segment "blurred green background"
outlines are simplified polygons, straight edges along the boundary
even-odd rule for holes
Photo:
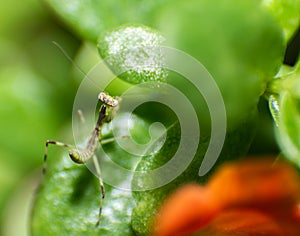
[[[80,44],[79,40],[62,26],[40,1],[34,0],[19,1],[0,1],[0,109],[0,235],[27,235],[26,229],[31,201],[30,198],[41,176],[41,167],[43,157],[45,139],[62,137],[65,129],[69,128],[73,101],[76,90],[77,84],[70,74],[72,64],[52,42],[57,41],[67,52],[73,58]]]

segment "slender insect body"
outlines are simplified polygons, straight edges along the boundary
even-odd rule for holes
[[[85,149],[72,149],[69,151],[69,155],[72,160],[77,163],[80,164],[84,163],[90,159],[94,154],[98,146],[99,142],[101,139],[101,128],[104,120],[106,116],[106,106],[102,105],[100,109],[98,120],[94,129],[88,141]]]
[[[104,92],[100,92],[98,96],[99,100],[104,103],[100,108],[97,122],[94,128],[85,148],[81,149],[75,148],[74,146],[60,142],[58,142],[51,140],[47,140],[46,145],[44,157],[44,165],[43,172],[45,175],[46,169],[46,165],[48,149],[49,143],[58,146],[65,147],[69,148],[69,155],[73,162],[80,164],[83,164],[89,160],[93,159],[98,178],[99,178],[100,187],[102,195],[101,200],[99,211],[99,216],[96,225],[97,226],[99,225],[105,193],[104,185],[101,177],[101,173],[100,166],[96,157],[95,152],[101,140],[101,130],[103,123],[109,123],[113,117],[115,112],[117,111],[117,107],[119,104],[119,99],[113,97]]]

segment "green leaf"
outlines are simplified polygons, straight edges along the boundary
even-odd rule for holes
[[[250,114],[248,120],[235,130],[227,134],[224,146],[216,164],[215,164],[213,169],[206,175],[201,177],[199,175],[199,169],[206,151],[210,137],[201,135],[200,142],[197,153],[192,161],[182,174],[181,174],[169,183],[161,187],[151,190],[134,192],[133,195],[136,201],[136,206],[133,211],[132,216],[132,227],[137,235],[151,235],[152,223],[153,218],[164,199],[173,191],[181,185],[185,183],[194,182],[203,183],[207,181],[217,167],[225,161],[236,159],[246,154],[247,151],[254,135],[256,120],[256,113]],[[180,125],[176,122],[174,125],[170,126],[167,132],[167,138],[161,150],[156,153],[143,158],[138,165],[136,171],[147,171],[159,168],[171,160],[175,153],[180,142]],[[148,186],[149,181],[155,181],[155,179],[147,179],[133,178],[133,185],[137,185],[141,187]],[[157,144],[152,147],[155,151],[156,145],[160,145],[160,140],[158,140]],[[157,178],[164,178],[164,176],[154,176]],[[186,150],[188,153],[189,146],[186,146]],[[169,172],[173,170],[165,170]]]
[[[96,43],[100,33],[104,32],[122,24],[129,23],[139,23],[151,25],[154,11],[169,0],[153,0],[155,1],[141,0],[112,1],[110,0],[75,0],[71,1],[65,0],[45,0],[48,5],[59,15],[62,20],[74,30],[81,35],[82,38],[90,40]]]
[[[73,164],[68,166],[65,162],[70,162],[69,158],[66,156],[55,163],[62,167],[47,173],[42,185],[39,188],[33,211],[31,226],[31,231],[32,235],[93,235],[96,233],[101,233],[101,235],[134,235],[131,230],[130,221],[131,210],[133,206],[133,201],[130,192],[118,190],[106,185],[106,197],[100,224],[97,228],[95,225],[97,221],[101,195],[99,183],[98,179],[84,166],[80,166]]]
[[[274,79],[269,85],[268,91],[272,94],[269,97],[269,104],[270,110],[276,125],[275,130],[277,140],[279,144],[284,155],[290,160],[300,167],[300,98],[300,61],[294,68],[284,66],[278,75],[279,78]]]
[[[157,28],[166,39],[166,45],[182,50],[194,57],[201,62],[213,77],[217,84],[222,94],[225,104],[228,123],[228,128],[233,129],[247,118],[249,111],[256,108],[260,97],[264,92],[267,81],[271,80],[276,74],[280,67],[284,52],[283,32],[279,25],[266,9],[262,7],[254,1],[229,1],[221,0],[216,4],[208,0],[196,1],[198,0],[182,1],[177,0],[171,5],[166,6],[160,9],[156,19]]]
[[[294,96],[288,92],[283,92],[280,96],[280,114],[279,118],[278,129],[276,129],[276,136],[284,155],[299,167],[300,167],[300,98]]]
[[[141,25],[125,25],[108,32],[101,37],[98,44],[99,53],[101,57],[106,59],[106,62],[115,74],[120,78],[130,83],[137,84],[150,81],[165,82],[168,74],[166,70],[162,66],[162,62],[161,60],[162,56],[158,48],[164,40],[160,33],[148,27]]]
[[[273,14],[276,19],[280,24],[284,31],[285,36],[285,40],[288,41],[293,35],[300,23],[300,0],[263,0],[262,2],[265,7],[269,10],[271,14]]]

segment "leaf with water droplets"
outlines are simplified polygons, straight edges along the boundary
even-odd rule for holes
[[[278,126],[280,115],[279,105],[278,96],[274,95],[270,95],[269,100],[269,108],[271,112],[273,118],[275,122],[276,126]]]
[[[105,58],[107,63],[115,74],[120,78],[130,83],[137,84],[150,81],[157,82],[165,82],[166,78],[168,75],[167,71],[163,68],[163,56],[159,47],[165,39],[161,36],[159,32],[148,27],[140,25],[126,25],[108,32],[101,37],[98,46],[99,52],[102,58]]]

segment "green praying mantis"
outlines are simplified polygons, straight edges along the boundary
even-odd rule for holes
[[[97,121],[95,127],[92,132],[89,138],[85,147],[80,149],[69,144],[52,140],[47,140],[45,146],[44,160],[43,175],[47,174],[46,173],[46,166],[48,155],[48,148],[50,144],[52,145],[69,148],[69,155],[72,161],[79,164],[85,164],[88,160],[92,159],[94,164],[97,175],[99,180],[101,192],[101,199],[100,203],[98,219],[95,226],[99,226],[105,195],[105,190],[101,174],[100,166],[95,153],[97,149],[99,142],[101,142],[101,129],[104,123],[108,123],[111,121],[113,112],[118,108],[120,101],[119,97],[114,97],[104,92],[100,92],[98,96],[99,101],[103,103],[100,108]]]

